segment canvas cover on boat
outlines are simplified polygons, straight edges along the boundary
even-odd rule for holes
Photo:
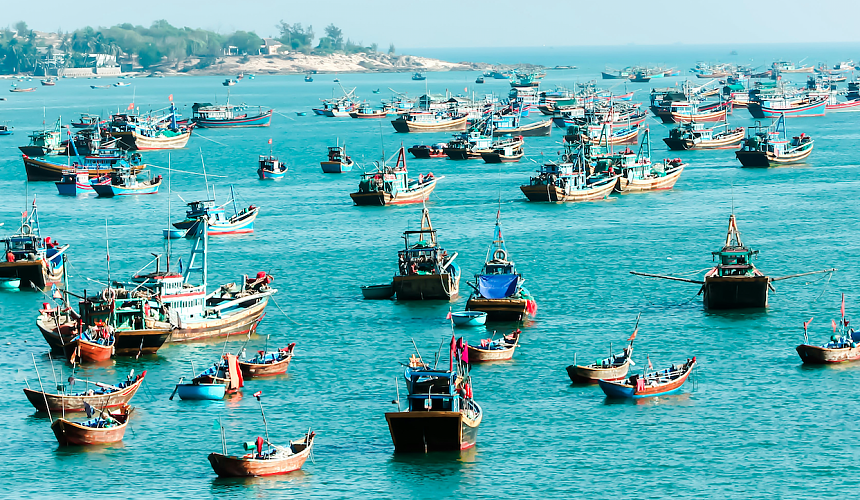
[[[484,298],[491,299],[500,299],[509,297],[515,294],[517,290],[517,285],[519,276],[516,274],[506,274],[504,275],[479,275],[478,280],[479,292]]]

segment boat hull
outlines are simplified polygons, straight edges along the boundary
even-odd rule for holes
[[[140,378],[134,383],[118,391],[107,394],[98,394],[79,396],[49,394],[27,388],[23,389],[26,397],[36,410],[43,412],[49,411],[70,412],[85,412],[85,402],[94,408],[103,409],[117,408],[129,402],[143,383],[144,378]]]
[[[129,150],[151,150],[174,149],[180,149],[185,147],[191,135],[191,129],[185,132],[172,137],[149,137],[141,135],[133,131],[112,133],[113,136],[119,139],[119,145]]]
[[[278,362],[266,364],[256,364],[239,362],[239,366],[242,373],[243,377],[247,379],[251,378],[271,376],[281,375],[287,372],[292,358],[292,353],[285,359]]]
[[[220,400],[224,398],[226,394],[226,384],[220,383],[205,383],[195,384],[177,384],[176,391],[181,400]]]
[[[672,394],[680,391],[691,373],[692,373],[692,366],[688,370],[676,379],[670,382],[654,386],[647,386],[642,390],[638,390],[634,387],[621,382],[606,380],[600,380],[597,382],[608,398],[618,398],[616,399],[628,398],[637,399]]]
[[[37,159],[24,155],[23,158],[28,181],[50,181],[54,182],[62,180],[63,171],[70,169],[69,165],[50,162]],[[99,177],[110,174],[112,170],[109,166],[98,168],[87,168],[90,178]],[[132,167],[135,173],[145,169],[146,165],[137,165]]]
[[[39,289],[43,289],[48,285],[54,283],[60,284],[63,280],[64,268],[65,267],[61,266],[53,270],[48,269],[48,266],[41,260],[35,261],[0,262],[0,278],[7,278],[20,279],[20,283],[19,287],[26,289],[30,289],[32,285]]]
[[[601,200],[607,197],[615,188],[619,176],[614,176],[605,181],[588,189],[565,194],[561,188],[553,185],[524,185],[520,187],[523,194],[527,197],[529,201],[555,202],[575,202]]]
[[[355,205],[362,206],[382,206],[400,204],[420,203],[425,201],[436,187],[436,182],[435,178],[432,182],[428,182],[419,188],[399,193],[394,196],[389,193],[383,191],[379,191],[363,193],[361,192],[349,193]]]
[[[158,328],[126,331],[120,331],[115,333],[115,356],[138,356],[142,354],[155,354],[167,340],[171,333],[170,327]]]
[[[161,181],[154,184],[142,185],[135,187],[126,187],[117,185],[105,184],[93,184],[92,189],[96,192],[99,197],[111,197],[118,196],[141,195],[157,194]]]
[[[468,311],[481,311],[487,313],[487,319],[493,321],[521,321],[528,317],[528,300],[524,298],[489,299],[481,297],[480,298],[472,297],[467,302],[465,309]]]
[[[256,330],[257,326],[263,315],[268,301],[268,297],[255,297],[251,295],[248,300],[253,302],[238,311],[220,318],[196,322],[181,322],[170,334],[169,342],[174,343],[200,340],[228,336],[253,334]]]
[[[608,380],[612,381],[625,379],[629,370],[629,360],[622,365],[614,367],[604,368],[600,368],[577,365],[569,365],[566,369],[572,383],[585,383],[596,384],[600,380]]]
[[[110,428],[90,428],[68,420],[61,418],[53,422],[51,426],[57,440],[60,445],[75,445],[79,446],[92,445],[101,445],[110,444],[122,441],[127,426],[127,422],[119,426]]]
[[[702,140],[697,143],[690,139],[663,138],[663,140],[671,150],[697,150],[720,149],[732,149],[740,146],[744,138],[744,131],[741,130],[719,139],[711,140]]]
[[[672,189],[683,171],[685,165],[681,165],[665,175],[665,176],[648,179],[629,179],[624,177],[620,177],[615,190],[622,193]]]
[[[270,126],[273,110],[265,113],[251,117],[239,118],[224,120],[198,119],[194,120],[195,126],[203,128],[229,128],[252,127],[266,127]]]
[[[459,280],[459,276],[455,277],[448,273],[442,274],[432,274],[422,275],[418,274],[403,276],[396,276],[392,279],[397,300],[450,300],[458,295]]]
[[[752,101],[748,104],[747,108],[753,118],[778,118],[783,115],[785,118],[798,117],[805,117],[824,116],[826,112],[826,107],[827,98],[809,104],[784,108],[776,108],[766,106],[759,102]]]
[[[756,308],[766,308],[768,303],[768,292],[769,278],[765,276],[739,277],[721,277],[705,276],[703,303],[706,309],[733,309]]]
[[[515,345],[509,348],[501,349],[483,349],[477,346],[467,345],[469,363],[478,363],[498,361],[504,361],[511,360],[513,356],[517,346]]]
[[[463,116],[458,118],[436,122],[428,122],[424,123],[415,121],[409,121],[401,117],[391,122],[397,132],[402,133],[416,133],[431,132],[454,131],[466,131],[468,116]]]
[[[347,163],[339,162],[324,161],[320,162],[323,173],[342,173],[351,171],[354,165],[354,162]]]
[[[478,429],[481,419],[481,415],[475,420],[468,419],[459,412],[448,412],[438,411],[426,412],[415,411],[411,412],[394,412],[385,414],[396,453],[421,453],[437,451],[457,451],[472,448],[476,443]]]
[[[113,354],[113,345],[104,345],[80,339],[78,339],[74,348],[75,348],[82,362],[101,362],[109,360]]]
[[[801,162],[805,160],[810,155],[813,150],[813,143],[808,148],[794,153],[776,156],[771,153],[762,151],[736,151],[736,156],[743,167],[772,167]]]
[[[208,459],[215,473],[220,477],[254,477],[286,474],[301,469],[312,451],[315,434],[311,433],[310,436],[297,443],[293,441],[293,445],[307,443],[305,447],[299,452],[282,459],[255,459],[251,456],[240,457],[223,455],[218,453],[210,453]]]
[[[811,345],[798,345],[796,350],[804,364],[816,364],[821,365],[846,362],[856,361],[860,360],[860,347],[829,348]]]
[[[497,128],[493,130],[493,136],[514,135],[518,135],[526,137],[549,136],[551,132],[553,120],[549,119],[546,120],[514,128]]]

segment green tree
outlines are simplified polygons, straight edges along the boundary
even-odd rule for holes
[[[253,32],[237,31],[230,36],[227,40],[227,45],[232,45],[237,47],[240,53],[252,55],[258,54],[263,42],[262,39]]]
[[[26,22],[22,21],[18,21],[14,26],[18,36],[23,37],[29,32],[28,25],[27,26]]]
[[[343,35],[342,30],[337,27],[333,24],[331,24],[324,29],[327,39],[329,37],[332,48],[336,50],[342,50],[344,46]]]
[[[148,43],[138,54],[138,63],[145,68],[149,68],[159,63],[163,56],[154,43]]]

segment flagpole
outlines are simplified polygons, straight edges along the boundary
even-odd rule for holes
[[[265,430],[267,445],[272,446],[269,440],[268,430],[267,423],[262,404],[261,397],[262,391],[259,391],[253,395],[257,398],[257,399],[260,406],[262,418],[263,418]]]

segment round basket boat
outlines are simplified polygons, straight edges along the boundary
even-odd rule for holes
[[[480,326],[485,324],[487,320],[487,313],[480,311],[464,311],[460,312],[452,313],[452,320],[456,326]]]

